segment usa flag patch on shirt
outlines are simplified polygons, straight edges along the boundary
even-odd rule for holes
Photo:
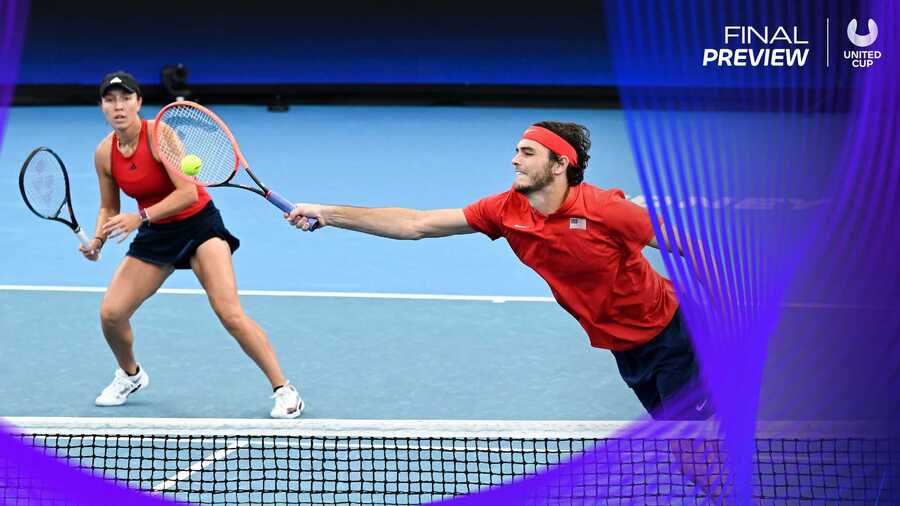
[[[570,218],[569,228],[575,230],[586,230],[587,226],[587,221],[583,218]]]

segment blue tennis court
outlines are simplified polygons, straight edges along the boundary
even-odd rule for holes
[[[633,419],[643,411],[619,377],[610,353],[591,348],[581,327],[551,300],[542,280],[518,261],[501,240],[494,244],[481,235],[415,242],[392,241],[333,229],[303,235],[286,224],[276,209],[251,193],[217,188],[211,194],[242,245],[234,259],[240,289],[256,294],[242,297],[245,308],[268,332],[287,372],[310,406],[305,418],[464,419]],[[91,233],[99,197],[91,154],[108,128],[95,107],[13,107],[0,163],[0,182],[7,196],[0,205],[0,225],[13,246],[2,253],[5,268],[0,279],[6,353],[1,356],[3,415],[187,417],[267,417],[269,386],[220,325],[191,272],[176,272],[163,287],[179,293],[161,293],[150,299],[134,318],[137,356],[152,377],[152,387],[119,409],[94,408],[92,399],[109,380],[115,364],[100,331],[98,312],[101,295],[128,244],[109,244],[97,265],[84,261],[76,250],[78,242],[65,227],[36,219],[19,200],[15,179],[22,160],[37,144],[52,147],[69,166],[76,216]],[[577,119],[592,128],[594,143],[589,181],[636,195],[640,192],[619,111],[428,107],[295,107],[285,113],[269,113],[264,107],[222,106],[213,108],[230,124],[250,164],[266,183],[292,200],[424,208],[457,207],[508,188],[513,174],[509,160],[522,126],[542,118]],[[142,114],[152,117],[157,110],[147,106]],[[387,294],[408,294],[403,298],[382,298]],[[124,210],[135,204],[123,199]]]
[[[93,107],[14,107],[0,164],[0,183],[7,193],[0,206],[0,226],[12,245],[2,253],[5,267],[0,278],[0,331],[6,340],[0,360],[2,416],[17,417],[35,433],[35,443],[56,448],[71,461],[142,488],[201,503],[323,503],[417,502],[473,491],[539,470],[601,443],[613,460],[582,476],[592,482],[579,484],[586,497],[622,496],[624,503],[649,497],[661,504],[703,504],[707,496],[682,476],[664,437],[614,439],[618,426],[602,420],[632,420],[644,415],[640,404],[619,377],[611,353],[590,347],[582,328],[551,299],[543,280],[521,265],[502,241],[494,244],[479,235],[415,242],[393,241],[332,229],[305,235],[288,226],[274,207],[250,193],[226,189],[211,190],[228,226],[243,242],[234,258],[244,309],[267,330],[287,375],[299,386],[308,408],[299,424],[267,422],[270,392],[265,379],[218,322],[192,272],[178,272],[133,317],[137,357],[152,378],[151,387],[117,408],[95,408],[92,400],[109,379],[116,364],[100,332],[98,309],[105,287],[128,244],[107,245],[101,263],[87,263],[76,250],[78,241],[64,227],[35,219],[18,199],[15,177],[22,159],[36,145],[52,146],[70,166],[76,215],[90,232],[99,200],[91,153],[107,128]],[[434,107],[295,107],[285,113],[268,113],[263,107],[223,106],[214,108],[230,123],[251,165],[269,185],[292,200],[422,208],[458,207],[508,188],[512,175],[509,159],[522,126],[543,118],[578,120],[592,129],[594,144],[587,180],[603,187],[618,187],[640,200],[640,193],[620,111]],[[786,449],[783,434],[758,448],[755,497],[806,497],[864,501],[878,496],[882,457],[897,454],[892,441],[864,440],[839,429],[835,434],[814,431]],[[823,308],[799,303],[785,309],[786,322],[805,321]],[[620,459],[638,455],[643,471],[610,479],[609,466],[635,465]],[[807,479],[784,488],[782,482],[799,474]],[[663,272],[659,256],[648,250],[653,266]],[[525,420],[548,422],[517,426]]]

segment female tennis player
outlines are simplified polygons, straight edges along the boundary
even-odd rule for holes
[[[90,246],[79,248],[87,259],[96,261],[105,242],[112,237],[124,241],[134,229],[138,231],[124,259],[115,273],[102,302],[100,313],[103,333],[118,363],[113,380],[96,399],[97,406],[117,406],[125,403],[129,396],[149,386],[149,375],[136,360],[133,350],[133,335],[129,320],[140,305],[155,292],[175,269],[192,269],[207,293],[211,306],[226,329],[261,369],[273,387],[275,403],[270,416],[277,418],[295,418],[301,414],[304,404],[297,391],[285,377],[266,334],[242,309],[238,296],[231,255],[239,247],[239,241],[225,227],[219,212],[204,188],[168,174],[151,143],[152,123],[139,117],[142,101],[139,84],[132,75],[120,71],[106,75],[100,85],[101,111],[114,130],[100,142],[95,153],[95,165],[100,187],[101,199],[96,225],[97,235]],[[138,213],[121,213],[119,189],[137,200]]]

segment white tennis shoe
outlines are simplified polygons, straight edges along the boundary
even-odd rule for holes
[[[289,419],[299,417],[306,406],[293,385],[288,382],[277,390],[271,397],[276,402],[269,415],[273,418]]]
[[[96,406],[116,406],[124,404],[127,400],[128,396],[148,387],[150,383],[150,379],[143,367],[138,364],[139,372],[133,377],[128,375],[125,371],[120,368],[116,369],[113,381],[102,391],[95,401]]]

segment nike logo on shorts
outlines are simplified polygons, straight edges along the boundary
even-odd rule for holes
[[[701,402],[696,404],[694,409],[698,412],[702,412],[706,406],[709,400],[708,396]]]

